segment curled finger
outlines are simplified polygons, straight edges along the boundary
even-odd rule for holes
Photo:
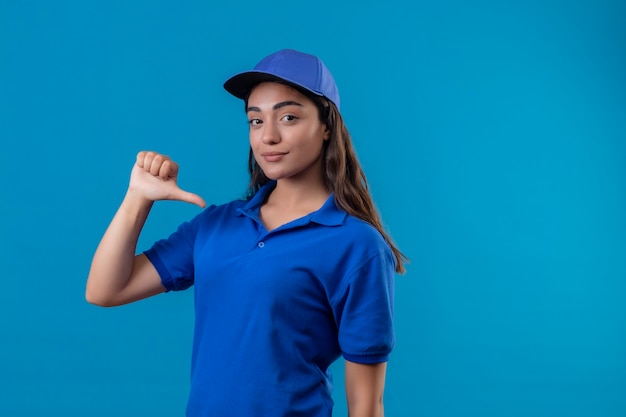
[[[144,167],[144,164],[146,156],[148,152],[149,151],[139,151],[136,157],[136,165],[142,168]]]
[[[145,171],[150,172],[151,172],[153,162],[155,158],[158,154],[154,152],[150,151],[146,152],[145,153],[143,163],[144,164],[140,165]]]
[[[149,171],[152,175],[157,176],[159,176],[160,171],[163,164],[168,158],[167,156],[160,154],[155,154],[155,155],[151,162]]]
[[[178,171],[178,164],[168,158],[168,159],[164,161],[161,165],[158,175],[161,179],[165,180],[170,179],[175,179],[177,175]]]

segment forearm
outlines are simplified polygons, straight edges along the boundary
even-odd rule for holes
[[[153,203],[137,197],[128,192],[101,240],[94,255],[86,286],[86,297],[89,302],[101,305],[110,305],[112,301],[127,285],[132,274],[135,258],[137,242]]]

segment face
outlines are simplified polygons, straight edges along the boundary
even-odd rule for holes
[[[310,99],[293,88],[279,83],[266,82],[260,84],[253,89],[248,99],[247,114],[250,127],[249,133],[251,148],[257,163],[269,179],[305,181],[313,180],[322,181],[322,153],[324,141],[328,140],[329,134],[325,124],[319,121],[318,109]]]

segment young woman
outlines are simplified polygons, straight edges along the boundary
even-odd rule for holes
[[[86,287],[87,301],[102,306],[122,305],[167,291],[182,290],[194,285],[196,315],[191,368],[191,389],[187,409],[187,416],[286,416],[329,417],[332,412],[332,378],[327,368],[342,355],[345,361],[345,385],[350,417],[383,416],[382,400],[387,360],[395,342],[392,323],[394,273],[403,273],[405,259],[383,229],[339,110],[339,94],[332,75],[318,57],[291,50],[281,50],[263,59],[253,70],[238,74],[226,81],[225,89],[245,102],[250,142],[248,199],[210,206],[148,250],[136,255],[137,240],[153,203],[158,200],[179,200],[205,207],[204,199],[177,187],[178,165],[168,157],[154,152],[139,151],[125,198],[95,252]]]

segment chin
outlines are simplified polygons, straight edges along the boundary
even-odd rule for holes
[[[276,169],[271,169],[269,170],[263,170],[264,175],[269,179],[272,180],[277,180],[285,178],[290,176],[290,174],[284,170]]]
[[[282,178],[283,176],[277,173],[267,172],[263,171],[264,176],[270,180],[277,180]]]

